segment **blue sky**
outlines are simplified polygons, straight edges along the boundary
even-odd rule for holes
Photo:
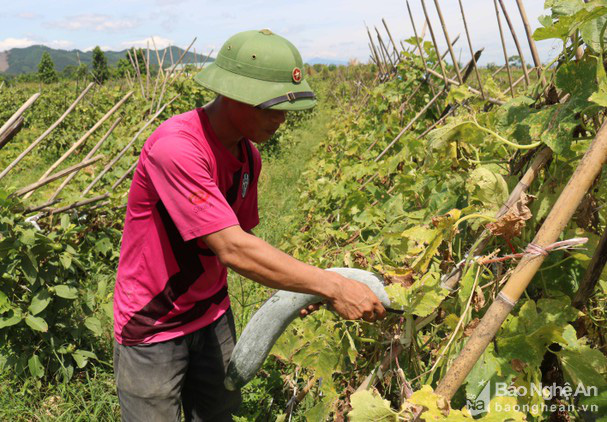
[[[404,0],[311,0],[305,1],[263,0],[157,0],[53,1],[17,0],[12,2],[4,1],[0,16],[0,51],[35,44],[67,49],[89,49],[99,44],[104,49],[120,50],[132,46],[144,46],[152,35],[160,48],[170,44],[185,48],[197,36],[196,53],[216,51],[229,36],[242,30],[268,28],[292,41],[300,50],[305,60],[317,57],[341,60],[356,59],[367,62],[369,54],[364,21],[372,28],[376,25],[385,38],[381,17],[385,18],[394,37],[400,39],[407,38],[413,35]],[[486,47],[481,62],[503,63],[503,54],[501,49],[493,4],[492,0],[463,0],[474,48]],[[462,37],[456,46],[456,54],[461,54],[461,61],[467,61],[469,56],[457,0],[441,0],[441,6],[451,37],[461,33]],[[504,0],[528,60],[531,61],[528,47],[515,0]],[[542,0],[524,0],[532,27],[539,26],[537,18],[544,13]],[[560,50],[558,43],[546,40],[538,45],[543,62],[555,56]],[[425,0],[440,46],[446,46],[432,0]],[[419,32],[423,24],[423,15],[420,0],[410,0],[413,13]],[[510,33],[506,32],[508,55],[517,54]],[[425,39],[430,41],[430,34],[426,31]]]

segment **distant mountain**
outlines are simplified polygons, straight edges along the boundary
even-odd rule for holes
[[[86,64],[91,64],[92,60],[92,51],[85,52],[78,50],[69,50],[71,51],[50,48],[42,45],[36,45],[24,48],[14,48],[4,52],[0,52],[0,73],[13,74],[17,74],[33,72],[37,72],[37,67],[42,55],[45,51],[49,52],[57,70],[60,71],[69,65],[78,65],[79,61]],[[170,55],[171,51],[175,63],[185,50],[175,46],[159,50],[161,60],[165,50],[167,50],[165,58],[163,63],[163,67],[169,67],[171,63]],[[106,57],[109,65],[114,65],[120,59],[126,57],[126,49],[121,51],[103,51]],[[199,62],[202,61],[207,57],[197,54],[195,58],[193,52],[188,52],[181,63]],[[150,65],[158,65],[155,50],[150,50]],[[209,59],[210,62],[215,59]]]
[[[348,65],[348,61],[336,59],[324,58],[315,57],[304,61],[306,62],[305,63],[312,65],[317,64],[321,64],[328,65],[332,64],[337,65]]]

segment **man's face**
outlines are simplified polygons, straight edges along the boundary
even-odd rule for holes
[[[235,101],[231,101],[230,114],[231,123],[236,127],[243,137],[247,138],[256,143],[263,143],[270,139],[286,119],[286,111],[268,109],[264,110],[256,108],[250,105]]]

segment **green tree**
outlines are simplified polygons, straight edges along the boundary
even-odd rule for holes
[[[54,63],[49,53],[45,51],[42,56],[40,61],[38,65],[38,75],[40,80],[44,83],[50,83],[58,81],[57,73],[55,69]]]
[[[521,57],[517,55],[513,55],[508,58],[509,65],[516,67],[520,67],[522,66],[522,62]]]
[[[92,62],[92,71],[95,81],[99,84],[103,84],[109,77],[109,71],[105,55],[98,45],[93,49]]]

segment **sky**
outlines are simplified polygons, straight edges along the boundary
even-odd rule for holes
[[[285,37],[298,47],[305,61],[317,58],[345,61],[354,58],[361,62],[369,61],[368,39],[365,24],[375,33],[376,26],[386,42],[388,38],[381,19],[385,19],[392,35],[397,41],[414,36],[404,0],[316,0],[296,1],[274,0],[129,0],[79,1],[57,0],[51,1],[19,0],[10,2],[4,1],[0,13],[0,51],[37,44],[42,44],[55,48],[88,50],[97,45],[106,50],[120,50],[133,46],[145,47],[153,37],[159,49],[170,44],[186,48],[194,38],[196,52],[215,55],[225,40],[233,34],[243,30],[269,28],[274,32]],[[480,63],[485,64],[491,62],[500,64],[504,62],[493,2],[489,0],[462,0],[474,49],[485,48]],[[454,50],[460,62],[467,62],[470,57],[458,2],[454,0],[441,0],[440,5],[451,38],[462,34]],[[527,62],[532,63],[527,41],[515,0],[503,0],[512,20]],[[447,48],[433,0],[424,0],[441,50]],[[534,29],[539,26],[538,17],[545,13],[542,0],[524,0],[530,24]],[[537,42],[541,59],[544,63],[559,54],[560,47],[557,41]],[[420,0],[409,0],[418,31],[422,30],[424,18]],[[507,51],[509,56],[517,54],[511,35],[502,16]],[[425,39],[430,40],[430,33],[426,30]]]

